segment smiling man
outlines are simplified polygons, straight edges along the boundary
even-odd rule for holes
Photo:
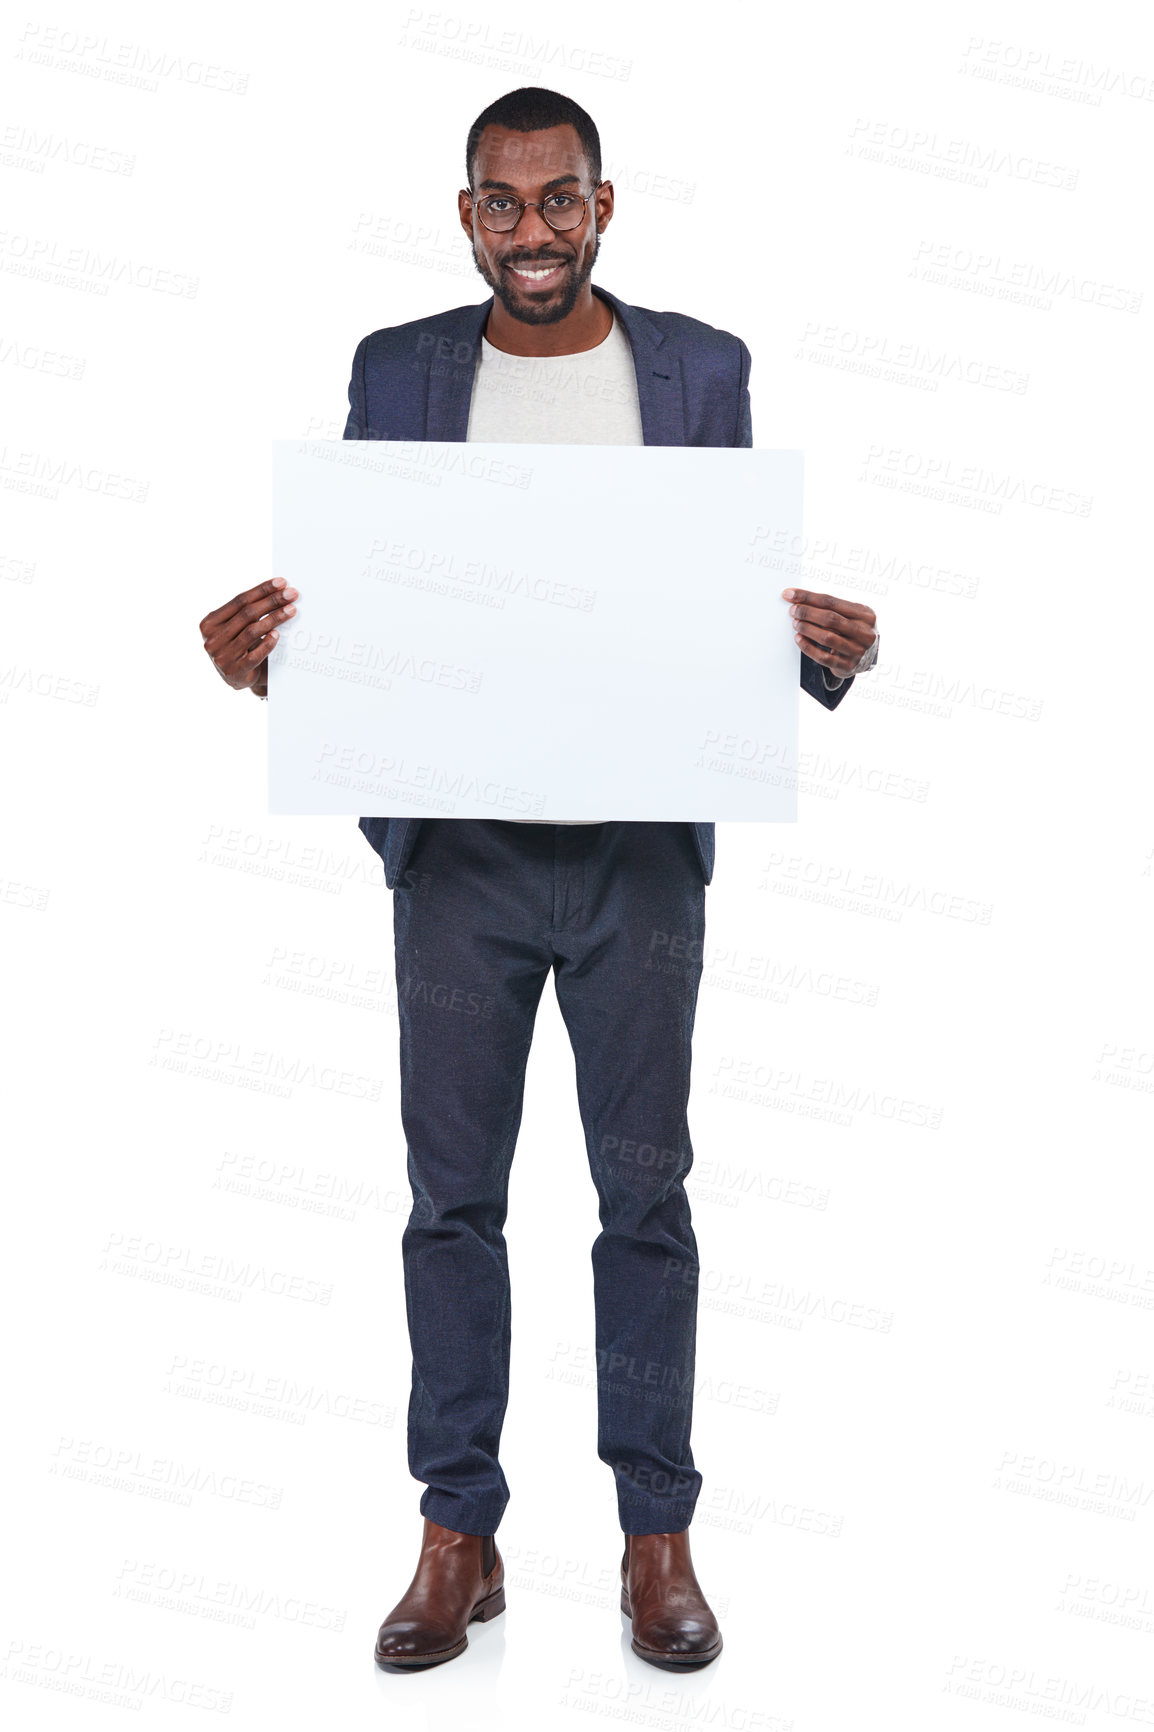
[[[687,1534],[702,1483],[690,1447],[699,1260],[684,1183],[694,1157],[687,1122],[692,1032],[703,960],[705,891],[714,866],[714,824],[364,818],[359,827],[382,858],[393,905],[400,1033],[401,1111],[414,1204],[401,1241],[413,1378],[408,1413],[409,1470],[424,1486],[422,1548],[410,1586],[379,1629],[375,1658],[384,1669],[419,1669],[448,1661],[467,1647],[467,1625],[504,1610],[504,1571],[494,1538],[510,1494],[497,1452],[508,1398],[511,1304],[503,1223],[536,1009],[550,974],[573,1049],[579,1106],[602,1228],[593,1245],[599,1456],[613,1470],[622,1535],[621,1600],[637,1655],[665,1669],[702,1667],[721,1653],[722,1635],[694,1574]],[[592,118],[571,99],[544,89],[519,89],[490,105],[469,129],[459,217],[490,299],[365,336],[354,354],[345,438],[722,446],[750,446],[749,351],[737,337],[683,314],[636,308],[590,281],[615,204]],[[789,589],[804,690],[833,710],[877,655],[876,616],[866,605]],[[239,596],[200,622],[206,647],[226,681],[266,695],[265,661],[297,594],[275,579]],[[587,527],[596,559],[596,501],[562,500],[559,535]],[[675,935],[679,966],[651,967],[654,935]]]

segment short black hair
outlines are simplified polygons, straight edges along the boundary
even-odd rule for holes
[[[531,132],[563,125],[573,126],[582,145],[594,182],[601,178],[601,158],[599,134],[591,117],[576,101],[558,92],[538,87],[521,87],[499,98],[482,111],[469,130],[466,148],[466,184],[471,190],[474,155],[482,132],[488,125],[498,125],[517,132]]]

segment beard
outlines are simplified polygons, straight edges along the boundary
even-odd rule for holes
[[[475,248],[473,252],[474,263],[479,273],[505,309],[512,317],[529,324],[548,324],[564,319],[573,309],[581,291],[589,279],[600,249],[601,238],[598,234],[591,256],[583,268],[567,267],[567,274],[559,290],[545,303],[535,304],[518,298],[517,293],[509,284],[501,266],[495,275],[486,267]],[[549,254],[539,260],[527,257],[515,257],[512,263],[529,267],[550,261]]]

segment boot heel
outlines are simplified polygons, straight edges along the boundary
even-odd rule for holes
[[[505,1610],[505,1591],[503,1586],[492,1595],[474,1609],[469,1621],[488,1621],[501,1613]]]

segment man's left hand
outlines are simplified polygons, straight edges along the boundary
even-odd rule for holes
[[[781,593],[790,602],[797,640],[804,653],[830,669],[835,676],[849,678],[872,663],[874,645],[877,639],[875,611],[867,606],[816,592],[790,588]]]

